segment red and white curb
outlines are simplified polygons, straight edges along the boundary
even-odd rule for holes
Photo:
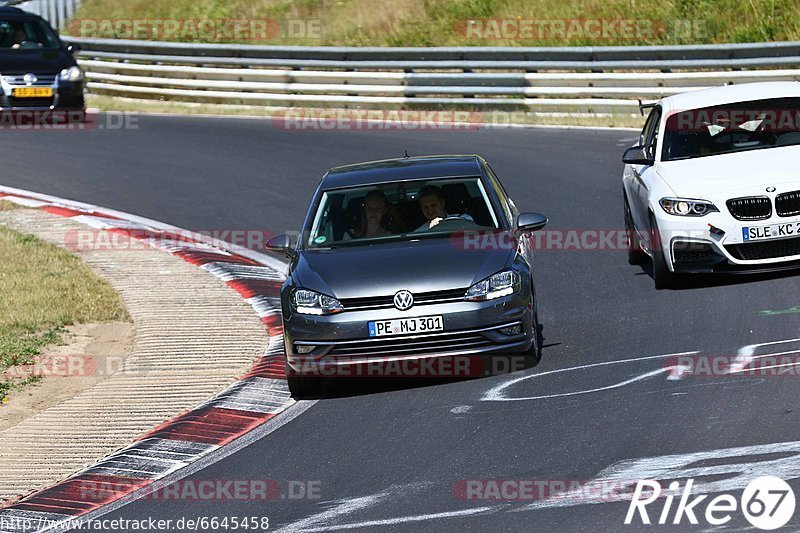
[[[277,416],[293,404],[285,378],[279,296],[285,265],[269,256],[235,245],[213,240],[209,237],[134,215],[55,197],[8,187],[0,186],[0,199],[49,212],[95,228],[128,235],[204,269],[240,293],[253,308],[268,329],[269,343],[265,352],[248,373],[216,397],[154,428],[135,442],[59,483],[29,496],[0,510],[0,533],[34,532],[58,529],[127,496],[133,496],[162,478],[171,475],[246,434]]]

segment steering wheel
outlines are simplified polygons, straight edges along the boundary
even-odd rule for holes
[[[469,222],[460,216],[456,215],[449,215],[442,219],[437,225],[432,228],[429,228],[428,231],[432,231],[439,230],[445,228],[451,229],[452,228],[458,228],[458,223],[464,224]]]

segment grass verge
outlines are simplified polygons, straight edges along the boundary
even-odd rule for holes
[[[47,345],[60,344],[65,326],[87,322],[107,322],[130,320],[118,294],[77,257],[68,252],[34,237],[0,226],[0,320],[0,403],[6,402],[9,391],[20,388],[38,379],[4,376],[3,372],[14,366],[31,364]],[[0,201],[0,211],[8,209],[12,204]]]
[[[111,37],[204,42],[243,42],[257,44],[367,46],[458,46],[462,45],[519,46],[633,45],[757,42],[800,39],[800,4],[794,0],[670,0],[663,2],[635,0],[415,0],[171,0],[84,0],[66,33],[86,37]],[[215,27],[203,30],[196,21],[242,20],[262,22],[269,19],[268,31],[246,31],[238,36]],[[505,30],[499,33],[483,30],[478,33],[465,31],[468,21],[527,21],[532,30],[521,33]],[[597,26],[615,21],[625,21],[626,27],[612,25],[602,31]],[[158,21],[176,23],[170,31],[157,28]],[[140,23],[134,35],[130,23],[125,30],[122,21]]]

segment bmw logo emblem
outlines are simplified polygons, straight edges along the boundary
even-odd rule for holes
[[[767,192],[771,193],[776,191],[776,188],[772,186],[768,187],[766,189]]]

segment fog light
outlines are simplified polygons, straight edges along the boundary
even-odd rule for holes
[[[512,326],[502,328],[498,331],[504,335],[511,336],[518,335],[522,333],[522,329],[521,325],[517,324]]]
[[[315,349],[315,346],[311,345],[295,345],[295,349],[298,354],[307,354],[311,352]]]

